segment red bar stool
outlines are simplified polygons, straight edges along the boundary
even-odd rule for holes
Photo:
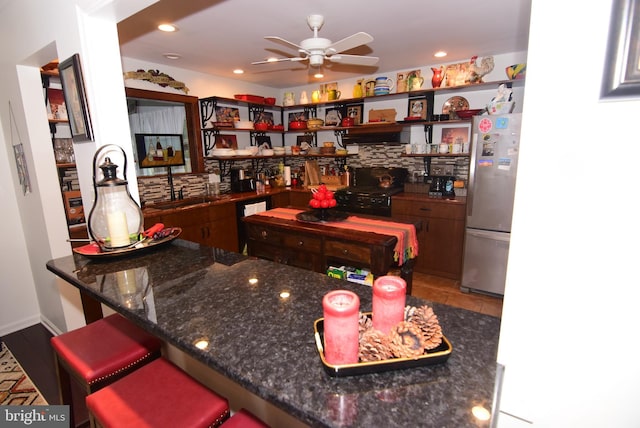
[[[92,427],[101,427],[112,428],[129,427],[150,428],[154,427],[191,428],[219,427],[229,416],[229,407],[227,399],[210,390],[164,358],[159,358],[121,379],[90,395],[86,399]]]
[[[133,324],[118,314],[113,314],[78,329],[53,337],[51,341],[54,352],[61,404],[70,405],[71,427],[75,426],[72,401],[71,376],[78,381],[88,395],[94,392],[161,356],[161,341]]]
[[[221,425],[221,428],[269,428],[269,426],[265,424],[255,416],[245,409],[241,409],[233,415],[226,421]]]

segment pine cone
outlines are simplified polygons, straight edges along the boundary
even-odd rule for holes
[[[387,336],[377,330],[371,328],[365,331],[364,331],[361,337],[359,345],[359,359],[361,362],[376,361],[380,361],[392,358],[393,355],[389,346],[389,340]]]
[[[364,332],[368,330],[372,329],[372,319],[368,316],[362,313],[360,313],[359,318],[359,340],[361,340]]]
[[[421,329],[416,325],[410,322],[402,321],[393,328],[390,334],[390,347],[394,356],[398,358],[413,358],[418,357],[424,354],[423,333]]]
[[[419,308],[413,308],[413,310],[405,310],[406,320],[407,321],[419,327],[423,335],[423,344],[425,349],[428,350],[438,347],[442,342],[442,330],[437,317],[433,311],[433,309],[425,305]]]

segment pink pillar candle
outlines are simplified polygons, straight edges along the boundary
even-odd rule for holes
[[[355,293],[345,290],[335,290],[326,294],[323,299],[324,325],[324,351],[325,359],[328,363],[333,365],[352,364],[358,362],[359,340],[359,307],[360,303],[359,298]]]
[[[402,278],[395,276],[383,276],[376,279],[373,286],[372,321],[374,328],[385,334],[389,334],[392,328],[404,319],[404,311],[406,299],[406,283]]]

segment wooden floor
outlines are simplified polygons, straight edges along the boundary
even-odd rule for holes
[[[45,327],[39,324],[8,335],[1,338],[38,388],[49,404],[59,404],[53,354],[49,341],[51,334]],[[434,276],[414,272],[412,295],[429,301],[441,303],[497,317],[501,317],[502,307],[502,299],[475,293],[462,293],[459,288],[459,282]]]
[[[412,295],[426,300],[446,304],[450,306],[457,307],[496,317],[501,317],[503,299],[483,294],[475,293],[465,293],[460,290],[460,282],[431,275],[414,272],[413,276]]]

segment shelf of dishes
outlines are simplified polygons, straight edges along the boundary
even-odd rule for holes
[[[246,95],[244,99],[219,97],[215,96],[201,99],[201,101],[207,100],[214,100],[223,104],[238,105],[256,105],[274,108],[282,108],[285,110],[291,110],[302,109],[306,107],[313,106],[331,105],[362,102],[364,100],[374,100],[389,99],[401,97],[406,97],[410,98],[423,96],[428,93],[444,94],[464,91],[468,92],[481,91],[491,89],[503,84],[508,87],[522,87],[525,83],[525,79],[518,79],[514,80],[504,80],[463,85],[450,87],[428,88],[412,91],[373,96],[369,96],[356,98],[347,98],[335,100],[324,101],[313,103],[298,104],[283,106],[276,104],[274,98],[264,98],[269,99],[270,103],[259,100],[263,97],[254,98]]]
[[[355,156],[357,155],[355,153],[337,154],[322,154],[318,153],[296,154],[284,154],[262,155],[237,155],[233,154],[229,155],[218,155],[206,156],[205,159],[212,160],[239,160],[260,159],[283,158],[345,158]]]

